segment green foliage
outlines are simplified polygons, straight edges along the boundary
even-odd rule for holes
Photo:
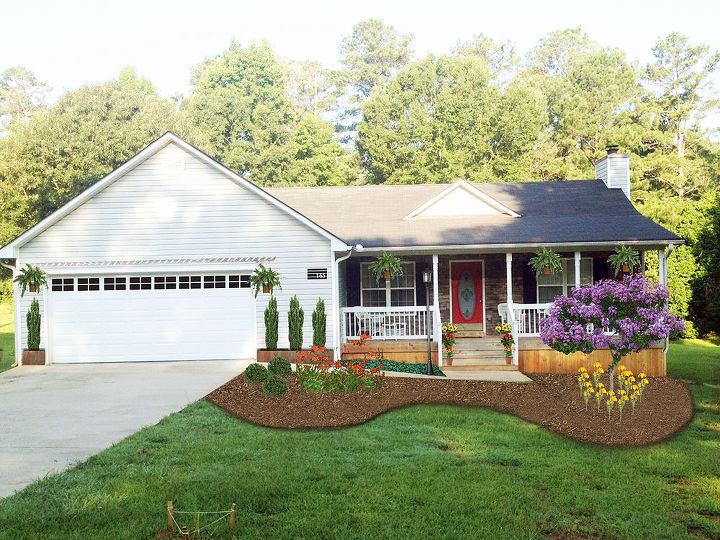
[[[268,377],[268,369],[261,364],[257,363],[252,363],[247,367],[243,373],[244,380],[249,384],[259,384],[265,381]]]
[[[267,378],[263,384],[263,390],[264,394],[270,397],[280,397],[286,394],[287,390],[287,384],[286,379],[278,375],[273,374],[269,374]]]
[[[27,342],[28,350],[39,350],[41,338],[41,317],[38,299],[34,298],[28,311],[26,316],[27,328]]]
[[[403,274],[401,260],[394,256],[383,251],[381,255],[377,257],[369,266],[369,270],[371,274],[375,279],[378,284],[382,278],[383,279],[386,272],[390,274],[390,280],[396,276],[402,276]]]
[[[167,131],[172,131],[192,142],[200,143],[203,139],[189,128],[185,117],[177,112],[169,100],[125,87],[115,81],[95,86],[85,86],[65,94],[50,109],[34,114],[26,121],[11,124],[0,146],[0,198],[3,202],[3,210],[0,214],[0,244],[4,244],[57,209],[133,156],[151,142]]]
[[[313,338],[313,345],[319,347],[324,347],[326,343],[326,326],[327,316],[326,316],[324,300],[320,297],[312,314]]]
[[[700,233],[694,246],[694,251],[697,263],[697,273],[692,282],[693,293],[689,308],[690,312],[698,331],[699,335],[703,336],[711,333],[720,334],[720,196],[716,196],[715,203],[708,211],[708,224]]]
[[[47,286],[46,275],[39,267],[33,267],[27,263],[25,267],[21,268],[14,280],[20,287],[22,296],[31,288],[36,288],[36,292],[39,292],[43,287]]]
[[[289,348],[296,351],[302,349],[303,335],[304,313],[296,294],[290,299],[290,306],[288,314],[288,327],[289,331],[288,335],[289,341]]]
[[[13,281],[11,277],[6,278],[4,277],[0,277],[0,304],[7,304],[12,305],[14,292],[13,287]]]
[[[281,356],[277,356],[272,359],[268,365],[268,370],[276,375],[287,375],[292,373],[292,367],[289,360]]]
[[[265,345],[267,350],[276,350],[278,342],[279,316],[277,305],[277,299],[273,296],[271,296],[264,313],[265,331]]]
[[[285,85],[287,69],[277,58],[266,41],[243,47],[235,41],[220,55],[206,60],[196,68],[192,76],[193,92],[182,104],[182,109],[188,112],[197,128],[208,134],[211,154],[228,166],[260,185],[295,184],[325,185],[343,183],[350,159],[333,136],[333,127],[314,113],[304,111],[289,98]]]
[[[15,66],[5,70],[0,77],[0,130],[7,125],[27,120],[35,112],[43,109],[50,89],[47,84],[38,80],[31,71],[21,66]]]
[[[269,293],[273,294],[275,290],[282,290],[281,282],[279,273],[268,267],[267,268],[261,263],[258,268],[255,269],[250,279],[250,283],[256,299],[260,290],[267,288]]]
[[[628,246],[623,245],[615,249],[615,253],[611,254],[608,258],[608,262],[613,269],[615,274],[617,274],[623,270],[623,266],[627,265],[630,273],[635,268],[639,268],[640,264],[640,260],[639,253]]]
[[[453,182],[460,178],[473,181],[527,180],[531,154],[545,120],[542,95],[537,89],[521,81],[514,81],[505,87],[495,84],[485,59],[476,55],[431,57],[408,64],[383,87],[376,90],[362,105],[362,120],[358,125],[357,146],[364,164],[375,183],[424,183]]]
[[[559,255],[553,251],[543,247],[540,251],[536,252],[536,255],[529,260],[528,265],[535,271],[536,276],[540,276],[544,271],[545,268],[549,268],[551,274],[559,273],[562,272],[562,263]]]

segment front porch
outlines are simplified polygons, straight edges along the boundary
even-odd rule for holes
[[[403,262],[403,275],[384,283],[375,283],[367,269],[374,258],[361,252],[340,263],[340,316],[341,354],[344,359],[360,359],[368,352],[381,352],[385,359],[407,363],[427,362],[429,333],[432,362],[446,370],[480,369],[506,369],[530,372],[576,372],[580,366],[588,367],[597,361],[607,365],[608,350],[567,356],[550,349],[539,340],[539,323],[546,315],[554,297],[560,294],[568,294],[573,287],[610,277],[607,259],[611,252],[606,250],[558,251],[563,259],[563,273],[537,278],[528,263],[533,254],[529,251],[510,253],[472,253],[396,254]],[[665,375],[665,356],[663,346],[628,357],[628,368],[652,375]],[[441,327],[447,322],[459,325],[453,359],[443,358]],[[507,362],[495,327],[502,322],[511,324],[516,342],[511,359]],[[426,289],[421,273],[428,268],[432,270],[432,279]],[[364,333],[373,338],[365,344],[357,344]]]

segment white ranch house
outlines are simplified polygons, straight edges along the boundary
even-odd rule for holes
[[[666,256],[681,239],[638,213],[630,202],[629,156],[612,151],[596,165],[596,179],[581,181],[490,184],[470,184],[461,180],[453,184],[261,189],[173,134],[166,134],[59,210],[1,249],[0,258],[10,259],[15,270],[29,263],[47,272],[49,287],[39,293],[15,294],[16,349],[19,359],[26,340],[25,315],[34,296],[41,302],[42,341],[47,363],[116,362],[253,358],[264,345],[263,315],[269,295],[252,296],[248,279],[259,262],[281,273],[282,289],[277,295],[280,312],[280,347],[288,347],[286,314],[291,296],[297,294],[305,313],[304,346],[312,339],[311,314],[319,297],[326,302],[328,343],[338,357],[358,354],[351,342],[365,331],[373,336],[373,346],[394,360],[421,361],[428,330],[432,337],[435,360],[442,365],[440,326],[447,321],[462,325],[454,366],[506,366],[493,327],[503,319],[511,324],[518,341],[510,369],[530,369],[538,363],[556,370],[559,360],[539,342],[537,324],[553,298],[575,286],[609,276],[607,255],[620,244],[660,254],[661,281],[667,281]],[[369,276],[368,264],[384,250],[402,258],[404,274],[380,285]],[[563,255],[563,274],[536,277],[526,262],[539,247],[549,247]],[[432,270],[430,289],[431,327],[426,327],[425,287],[420,276],[426,267]]]

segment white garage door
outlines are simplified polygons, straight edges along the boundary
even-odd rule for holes
[[[119,276],[73,276],[53,277],[50,281],[48,304],[49,314],[50,360],[55,363],[154,361],[254,358],[256,350],[254,315],[255,306],[249,283],[249,276],[237,273],[198,274],[174,274]]]

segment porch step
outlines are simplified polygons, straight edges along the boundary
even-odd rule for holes
[[[500,358],[504,358],[504,353],[502,348],[498,349],[460,349],[456,348],[453,355],[454,358],[479,357],[486,358],[496,357]]]
[[[504,355],[484,355],[478,354],[467,353],[463,354],[453,354],[453,365],[468,364],[483,364],[487,363],[496,364],[504,364],[506,363]]]
[[[486,338],[468,337],[456,336],[456,340],[455,347],[458,351],[460,349],[467,350],[498,350],[502,351],[502,344],[498,338]]]
[[[503,365],[497,364],[476,364],[456,365],[454,361],[453,366],[441,366],[441,370],[445,372],[461,372],[484,371],[518,371],[518,366],[514,365],[506,365],[503,360]]]
[[[455,334],[456,338],[484,338],[488,335],[484,331],[480,330],[458,330]]]

